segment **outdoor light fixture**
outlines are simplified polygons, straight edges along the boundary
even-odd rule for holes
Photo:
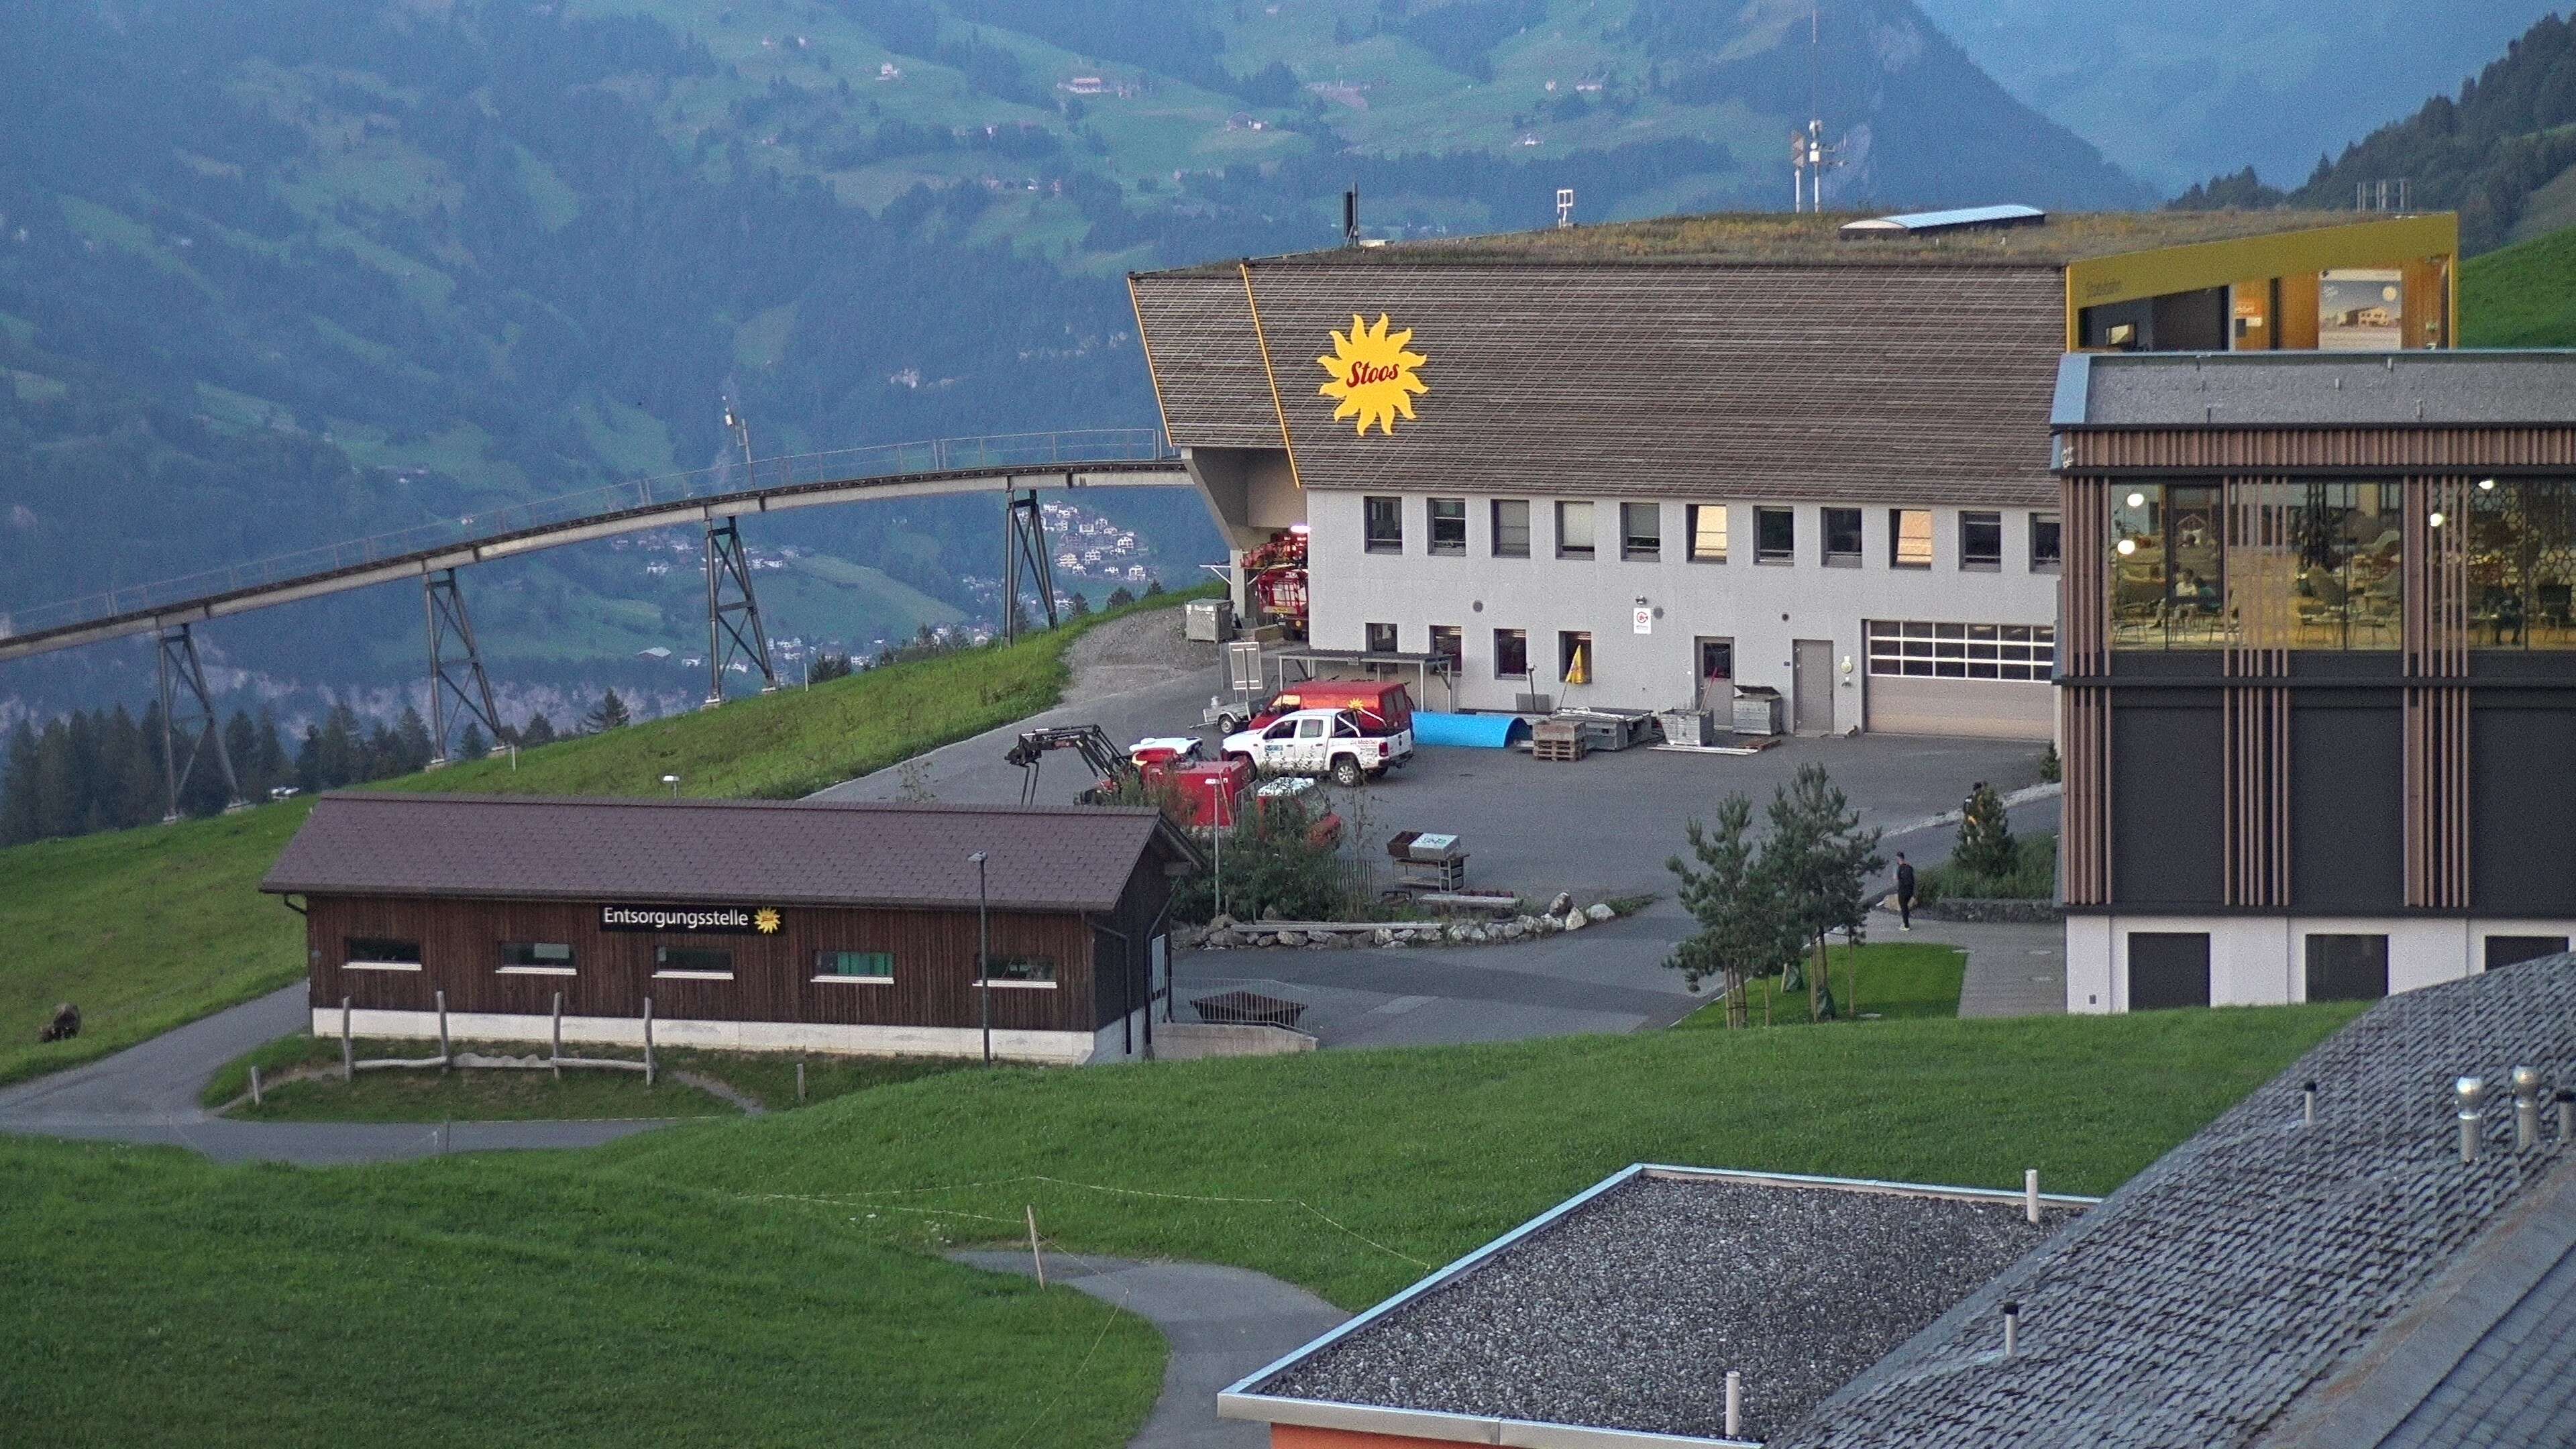
[[[1292,535],[1304,536],[1310,533],[1310,526],[1304,523],[1291,524],[1288,530]]]
[[[2430,513],[2427,521],[2429,527],[2438,529],[2445,524],[2445,516],[2443,512],[2436,510]]]
[[[2125,502],[2127,507],[2136,508],[2143,507],[2146,500],[2142,492],[2134,491],[2127,495]]]
[[[2115,552],[2124,557],[2132,555],[2136,552],[2137,545],[2135,540],[2130,538],[2121,538],[2115,546]]]
[[[660,782],[670,787],[673,798],[678,798],[680,792],[679,788],[683,778],[677,774],[663,774]]]
[[[2479,480],[2477,486],[2480,490],[2490,492],[2496,488],[2498,482],[2493,476]]]

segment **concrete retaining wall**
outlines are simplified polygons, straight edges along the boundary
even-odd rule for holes
[[[1222,1057],[1275,1055],[1314,1051],[1317,1046],[1317,1038],[1292,1029],[1258,1024],[1171,1023],[1157,1023],[1153,1048],[1158,1059],[1175,1061]]]

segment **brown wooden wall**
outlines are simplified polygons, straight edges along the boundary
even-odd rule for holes
[[[598,904],[323,896],[307,903],[311,1003],[336,1008],[345,993],[356,1007],[430,1011],[441,988],[451,1012],[548,1013],[559,990],[567,1015],[636,1017],[650,995],[656,1019],[775,1021],[973,1028],[979,1021],[976,987],[977,918],[973,912],[785,907],[781,931],[772,936],[604,932],[597,929]],[[1092,964],[1094,934],[1080,915],[994,913],[990,919],[994,957],[1023,953],[1053,956],[1059,965],[1057,989],[994,988],[991,1001],[996,1028],[1090,1032],[1102,1024]],[[883,950],[896,956],[892,985],[814,982],[814,955],[818,950]],[[416,939],[423,949],[423,972],[342,971],[346,937]],[[654,978],[655,947],[664,944],[730,949],[734,953],[732,981]],[[502,941],[561,942],[575,948],[575,976],[497,974]]]

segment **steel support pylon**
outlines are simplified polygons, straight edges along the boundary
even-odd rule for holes
[[[748,657],[763,677],[763,694],[778,688],[748,563],[734,519],[728,517],[720,524],[709,518],[705,538],[705,562],[709,632],[709,689],[703,707],[712,708],[722,704],[724,673],[736,657]]]
[[[210,743],[226,787],[226,811],[241,808],[245,803],[188,624],[182,623],[174,631],[165,629],[157,637],[158,682],[166,788],[165,824],[181,819],[180,795]],[[182,761],[177,739],[183,725],[193,735]],[[178,713],[183,691],[192,712],[183,722]]]
[[[1024,493],[1014,490],[1006,494],[1003,589],[1001,604],[1001,630],[1005,643],[1015,639],[1021,624],[1020,601],[1024,577],[1039,596],[1049,629],[1058,625],[1058,619],[1045,524],[1037,493],[1033,489]]]
[[[454,569],[448,568],[423,574],[429,663],[430,722],[433,745],[431,769],[447,764],[449,757],[449,725],[461,716],[479,720],[494,748],[507,743]],[[463,648],[462,660],[450,660],[446,649],[450,638]],[[458,708],[458,714],[449,713],[450,695]]]

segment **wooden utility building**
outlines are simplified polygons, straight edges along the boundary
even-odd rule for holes
[[[986,996],[995,1056],[1061,1064],[1150,1056],[1152,1004],[1169,996],[1167,910],[1174,876],[1195,861],[1194,848],[1152,809],[459,796],[350,791],[323,796],[261,886],[305,911],[314,1030],[338,1033],[344,1001],[361,1036],[434,1038],[441,992],[457,1039],[547,1041],[559,1000],[565,1041],[640,1043],[648,997],[658,1043],[712,1048],[970,1056],[983,1052]],[[990,934],[989,987],[979,975],[979,853]]]

